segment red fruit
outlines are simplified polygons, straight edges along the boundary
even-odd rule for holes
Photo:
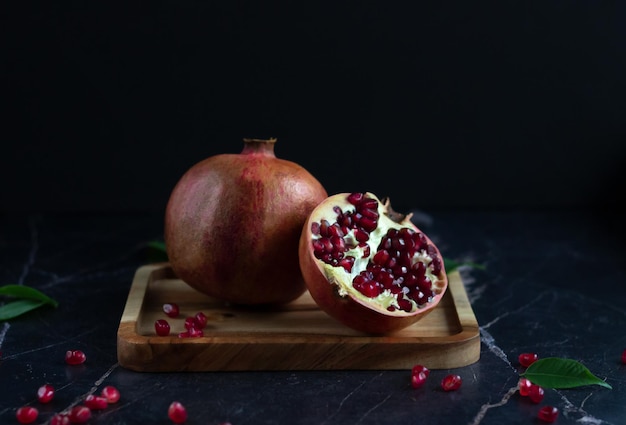
[[[462,378],[458,375],[450,374],[443,378],[441,382],[441,386],[444,391],[453,391],[458,390],[461,386],[462,382]]]
[[[120,393],[118,389],[115,387],[110,385],[104,387],[101,392],[101,395],[106,398],[109,404],[113,404],[119,401],[120,397]]]
[[[178,317],[179,313],[180,313],[179,306],[175,303],[166,303],[164,304],[163,304],[162,308],[165,314],[169,317],[174,318]]]
[[[252,305],[286,303],[306,292],[298,262],[298,241],[302,227],[309,214],[327,195],[326,190],[305,168],[293,162],[276,158],[274,148],[275,140],[244,139],[244,148],[240,154],[225,154],[212,156],[192,166],[181,178],[173,189],[166,207],[164,239],[170,264],[179,278],[197,290],[210,296],[237,304]]]
[[[37,395],[39,402],[43,403],[47,403],[51,401],[53,399],[55,390],[53,386],[49,384],[45,384],[38,388]]]
[[[557,408],[553,406],[543,406],[538,412],[538,418],[542,421],[546,422],[551,423],[555,422],[558,416],[559,412]]]
[[[206,315],[202,312],[197,312],[194,317],[196,324],[196,328],[200,329],[204,329],[206,327],[208,319]]]
[[[84,363],[86,360],[86,355],[80,350],[68,350],[65,355],[65,362],[70,365],[78,365]]]
[[[418,364],[418,365],[413,366],[411,373],[411,384],[413,388],[418,388],[424,385],[429,375],[430,371],[429,369],[422,365]]]
[[[88,422],[92,415],[91,410],[87,406],[83,405],[77,405],[72,407],[68,415],[69,419],[72,424],[82,424]]]
[[[391,210],[389,202],[383,203],[372,193],[341,193],[329,197],[317,206],[311,214],[302,231],[299,250],[301,268],[310,294],[322,310],[349,327],[366,333],[377,334],[389,333],[409,326],[421,319],[438,305],[448,285],[447,277],[440,252],[431,240],[410,221],[410,216],[404,216]]]
[[[538,355],[535,353],[523,353],[518,356],[518,360],[521,366],[526,367],[530,366],[533,363],[538,359]]]
[[[84,403],[86,407],[92,410],[102,410],[108,407],[108,401],[106,397],[102,396],[88,395],[85,399]]]
[[[173,401],[170,405],[168,409],[168,416],[170,420],[176,424],[180,424],[184,423],[187,419],[187,412],[185,407],[178,401]]]
[[[544,389],[538,385],[532,384],[529,389],[528,393],[528,397],[535,403],[538,404],[543,400],[544,396]]]
[[[58,413],[53,416],[50,420],[49,425],[70,425],[71,423],[70,419],[68,415],[63,413]]]
[[[21,424],[29,424],[35,422],[37,418],[39,413],[37,409],[31,406],[24,406],[17,409],[16,414],[17,421]]]
[[[157,319],[154,325],[156,334],[159,336],[168,336],[170,333],[170,326],[168,322],[164,319]]]
[[[528,396],[531,386],[533,385],[531,381],[526,378],[521,378],[519,381],[518,386],[519,394],[524,397]]]

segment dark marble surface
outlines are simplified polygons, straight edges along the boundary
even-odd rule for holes
[[[90,423],[125,424],[168,424],[167,407],[174,399],[186,405],[190,424],[330,424],[424,423],[428,424],[537,424],[536,413],[540,407],[514,393],[520,371],[516,355],[530,350],[542,356],[574,357],[614,387],[610,390],[596,386],[565,390],[547,390],[543,404],[552,404],[561,409],[557,424],[626,424],[626,366],[619,361],[626,344],[626,268],[623,226],[619,216],[609,220],[591,214],[569,212],[441,211],[415,217],[447,258],[484,263],[486,270],[463,270],[464,281],[481,329],[481,359],[475,364],[454,370],[464,378],[462,389],[448,394],[438,389],[438,382],[449,370],[433,370],[425,387],[415,390],[409,386],[409,371],[349,371],[214,373],[136,373],[118,366],[116,356],[116,332],[134,272],[148,261],[146,243],[162,238],[161,217],[150,215],[3,215],[0,224],[0,285],[15,283],[36,287],[61,302],[57,309],[43,308],[0,324],[0,424],[16,423],[15,410],[24,404],[40,408],[39,424],[107,385],[114,385],[123,393],[120,402],[94,415]],[[46,382],[58,388],[55,399],[48,405],[38,403],[35,390]],[[63,354],[70,349],[84,350],[88,360],[81,366],[66,366]]]

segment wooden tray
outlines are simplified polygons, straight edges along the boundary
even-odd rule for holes
[[[465,366],[476,362],[480,355],[479,329],[459,273],[455,271],[449,275],[449,288],[439,305],[428,315],[414,325],[388,336],[372,336],[354,331],[339,323],[320,310],[307,292],[295,301],[276,310],[234,308],[200,293],[176,277],[170,266],[166,263],[142,266],[136,271],[118,330],[117,347],[119,364],[128,369],[145,372],[285,370],[322,370],[409,369],[418,362],[432,369],[444,369]],[[178,332],[183,330],[184,317],[203,311],[210,319],[203,338],[178,338]],[[153,323],[159,318],[166,318],[172,326],[172,335],[165,337],[156,336]],[[175,301],[181,308],[180,318],[170,320],[162,311],[162,304]]]

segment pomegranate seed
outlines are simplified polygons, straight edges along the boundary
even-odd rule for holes
[[[170,333],[170,326],[168,322],[164,319],[157,319],[154,324],[156,334],[159,336],[168,336]]]
[[[58,413],[53,416],[50,420],[49,425],[69,425],[71,424],[69,416],[66,414]]]
[[[86,360],[86,355],[80,350],[68,350],[65,355],[65,362],[70,365],[78,365],[84,363]]]
[[[525,378],[521,378],[518,384],[518,386],[519,394],[524,397],[528,396],[529,394],[530,387],[533,385],[529,379]]]
[[[106,398],[109,404],[113,404],[119,401],[120,397],[120,393],[118,389],[115,387],[110,385],[104,387],[101,393],[102,396]]]
[[[538,355],[534,353],[523,353],[518,356],[518,360],[520,364],[524,367],[528,367],[538,359]]]
[[[169,317],[174,318],[178,317],[180,312],[179,307],[176,303],[167,303],[163,304],[162,308],[165,314]]]
[[[196,322],[196,326],[199,329],[203,329],[206,327],[208,318],[207,317],[203,312],[197,312],[194,317]]]
[[[626,364],[626,349],[622,352],[621,359],[622,364]]]
[[[555,422],[557,418],[559,413],[558,408],[557,408],[553,406],[543,406],[538,412],[538,418],[542,421],[546,422],[551,423]]]
[[[173,401],[170,405],[168,409],[168,416],[170,420],[176,424],[180,424],[184,423],[187,419],[187,412],[185,407],[178,401]]]
[[[108,407],[108,401],[106,397],[102,396],[100,396],[88,395],[85,399],[84,403],[86,407],[87,407],[92,410],[102,410]]]
[[[35,422],[38,416],[39,411],[35,408],[30,406],[24,406],[17,409],[16,413],[16,417],[19,423],[24,424],[29,424]]]
[[[411,384],[413,388],[418,388],[424,385],[429,375],[430,370],[424,366],[419,364],[412,367],[411,378]]]
[[[47,403],[51,401],[53,399],[54,395],[54,390],[53,386],[49,384],[45,384],[38,388],[37,395],[39,402],[43,403]]]
[[[91,409],[84,405],[77,405],[72,407],[68,415],[69,419],[72,424],[80,424],[87,423],[92,416]]]
[[[450,374],[443,378],[441,382],[441,386],[444,391],[453,391],[458,390],[461,386],[462,382],[462,378],[458,375]]]
[[[529,389],[528,393],[528,397],[535,403],[538,404],[543,400],[544,396],[544,389],[538,385],[532,384]]]
[[[186,317],[184,324],[185,329],[189,330],[190,329],[197,327],[197,325],[194,317]]]

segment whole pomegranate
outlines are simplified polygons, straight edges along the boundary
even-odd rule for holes
[[[356,330],[373,334],[385,334],[407,327],[425,316],[439,303],[448,286],[448,281],[440,252],[433,242],[410,221],[410,217],[394,212],[387,201],[383,204],[373,193],[340,193],[327,198],[314,209],[303,228],[299,248],[300,264],[309,292],[320,308],[339,321]]]
[[[164,238],[170,265],[179,278],[195,289],[210,296],[236,304],[249,305],[286,303],[300,296],[306,289],[299,267],[298,254],[298,242],[303,224],[314,207],[329,195],[320,182],[301,166],[293,162],[276,158],[274,148],[276,140],[245,139],[241,154],[221,154],[207,158],[191,167],[176,184],[166,205]]]

